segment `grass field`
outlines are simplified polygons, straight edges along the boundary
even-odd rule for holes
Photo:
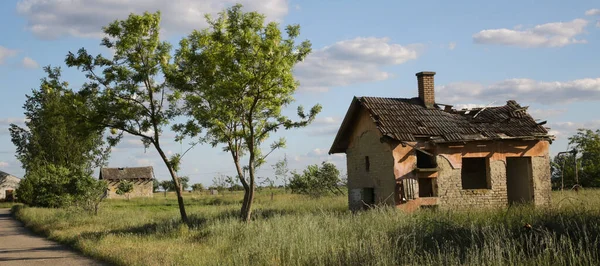
[[[409,214],[389,208],[382,208],[356,214],[348,213],[346,196],[315,199],[278,192],[271,201],[269,192],[260,193],[256,199],[255,220],[248,225],[237,220],[242,194],[208,195],[187,194],[185,200],[193,225],[189,228],[179,223],[176,198],[172,195],[155,194],[154,199],[110,200],[104,203],[97,217],[72,210],[14,207],[16,216],[35,231],[80,250],[85,254],[111,263],[123,265],[374,265],[396,265],[400,264],[421,265],[459,264],[468,265],[598,265],[600,261],[600,190],[587,190],[578,192],[553,192],[553,206],[546,208],[533,208],[525,206],[494,210],[444,211],[423,210]],[[531,224],[531,229],[525,228],[524,224]]]

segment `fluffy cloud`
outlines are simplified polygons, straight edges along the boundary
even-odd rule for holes
[[[592,16],[600,16],[600,9],[590,9],[585,12],[585,15]]]
[[[600,9],[590,9],[585,12],[585,15],[592,16],[599,16],[600,18]],[[597,27],[600,27],[600,19],[599,19],[596,24]]]
[[[24,57],[22,61],[22,66],[26,68],[32,69],[39,68],[39,64],[36,61],[29,57]]]
[[[0,161],[0,167],[8,167],[9,165],[9,163],[2,161]]]
[[[14,56],[18,54],[18,52],[19,51],[6,48],[7,47],[0,46],[0,65],[4,63],[4,61],[6,58]]]
[[[417,59],[423,46],[418,44],[404,46],[397,44],[390,43],[389,38],[374,38],[376,37],[363,38],[359,37],[354,39],[341,41],[334,44],[315,51],[306,58],[305,61],[297,65],[294,70],[296,77],[300,80],[302,90],[317,91],[326,91],[332,87],[345,86],[352,84],[366,82],[384,80],[390,78],[391,74],[380,69],[383,66],[403,64],[407,61]]]
[[[489,85],[467,82],[459,82],[436,87],[437,98],[440,103],[452,103],[477,102],[485,104],[498,99],[506,100],[511,99],[515,99],[524,102],[547,104],[568,103],[579,101],[589,101],[600,100],[600,78],[588,78],[569,81],[556,81],[550,82],[519,78],[515,78],[502,81]]]
[[[173,1],[161,0],[124,0],[120,1],[110,0],[72,0],[68,1],[60,0],[20,0],[17,4],[17,12],[27,19],[27,29],[39,37],[45,39],[52,39],[64,36],[87,37],[102,37],[101,28],[116,19],[124,19],[131,13],[141,13],[145,11],[153,12],[160,10],[162,14],[162,27],[167,32],[186,32],[192,29],[202,28],[207,26],[204,16],[206,14],[215,14],[227,7],[239,2],[244,5],[244,9],[248,11],[257,11],[266,15],[269,20],[281,20],[288,12],[288,4],[286,0],[208,0],[204,1],[186,0]]]
[[[534,47],[562,47],[570,44],[581,43],[586,43],[585,39],[576,39],[575,37],[583,33],[588,21],[581,19],[576,19],[569,22],[557,22],[538,25],[532,28],[522,30],[520,29],[508,29],[504,28],[498,29],[489,29],[480,31],[472,36],[475,43],[484,44],[494,44],[523,47],[527,48]]]
[[[594,130],[600,128],[600,120],[591,120],[593,121],[577,122],[556,122],[548,124],[551,129],[549,133],[555,135],[559,139],[566,139],[576,133],[578,129],[583,128],[590,129]]]

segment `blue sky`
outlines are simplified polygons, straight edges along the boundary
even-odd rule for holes
[[[551,148],[553,154],[566,149],[568,137],[581,127],[596,129],[600,127],[600,119],[596,117],[600,98],[600,53],[596,50],[600,43],[600,4],[596,1],[333,1],[240,0],[247,10],[254,10],[266,14],[268,19],[283,24],[301,24],[301,39],[311,40],[314,52],[295,68],[295,76],[302,83],[295,96],[297,101],[285,110],[292,115],[298,105],[311,106],[318,102],[324,107],[316,122],[307,128],[291,131],[278,131],[273,138],[287,138],[287,148],[274,152],[258,173],[260,177],[272,175],[271,165],[286,155],[291,169],[301,170],[308,164],[332,161],[345,173],[345,156],[326,154],[353,96],[415,97],[417,93],[415,72],[435,70],[436,101],[462,107],[491,104],[501,105],[511,98],[529,107],[529,112],[536,118],[546,120],[557,138]],[[66,53],[84,47],[94,53],[110,53],[99,46],[101,27],[113,20],[125,18],[129,13],[162,10],[163,38],[177,47],[177,42],[193,29],[206,27],[203,14],[214,14],[236,1],[94,0],[2,0],[0,5],[0,80],[0,170],[19,176],[25,174],[14,156],[14,148],[7,130],[9,123],[24,123],[22,106],[26,95],[39,86],[39,79],[44,76],[41,66],[50,65],[63,67],[63,76],[75,89],[85,81],[82,74],[65,66],[64,59]],[[231,157],[220,149],[206,145],[195,148],[184,157],[179,174],[189,176],[193,183],[200,182],[210,186],[214,175],[235,175]],[[168,179],[167,171],[152,149],[145,151],[138,138],[127,137],[113,152],[108,165],[112,167],[154,166],[157,179]],[[177,153],[188,148],[188,142],[178,143],[173,141],[173,133],[167,129],[163,135],[168,153]]]

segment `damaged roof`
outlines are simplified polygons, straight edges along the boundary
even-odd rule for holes
[[[145,167],[139,167],[117,168],[102,168],[100,171],[99,179],[110,180],[133,180],[131,179],[138,180],[150,180],[154,179],[154,175],[152,166]]]
[[[526,111],[527,107],[523,107],[513,100],[509,100],[504,106],[485,107],[468,110],[456,110],[449,108],[442,109],[436,104],[433,109],[425,107],[422,100],[417,98],[354,97],[352,102],[333,143],[329,153],[336,153],[345,152],[349,142],[348,135],[362,108],[366,109],[375,124],[383,136],[399,141],[411,141],[424,140],[436,143],[472,141],[478,140],[517,139],[546,139],[551,141],[553,137],[548,134],[548,129],[543,126],[546,122],[537,123]]]

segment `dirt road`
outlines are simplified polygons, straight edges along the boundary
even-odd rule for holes
[[[9,209],[0,209],[0,266],[9,265],[104,265],[95,261],[78,254],[64,246],[41,237],[36,236],[24,228],[22,224],[11,217]]]

